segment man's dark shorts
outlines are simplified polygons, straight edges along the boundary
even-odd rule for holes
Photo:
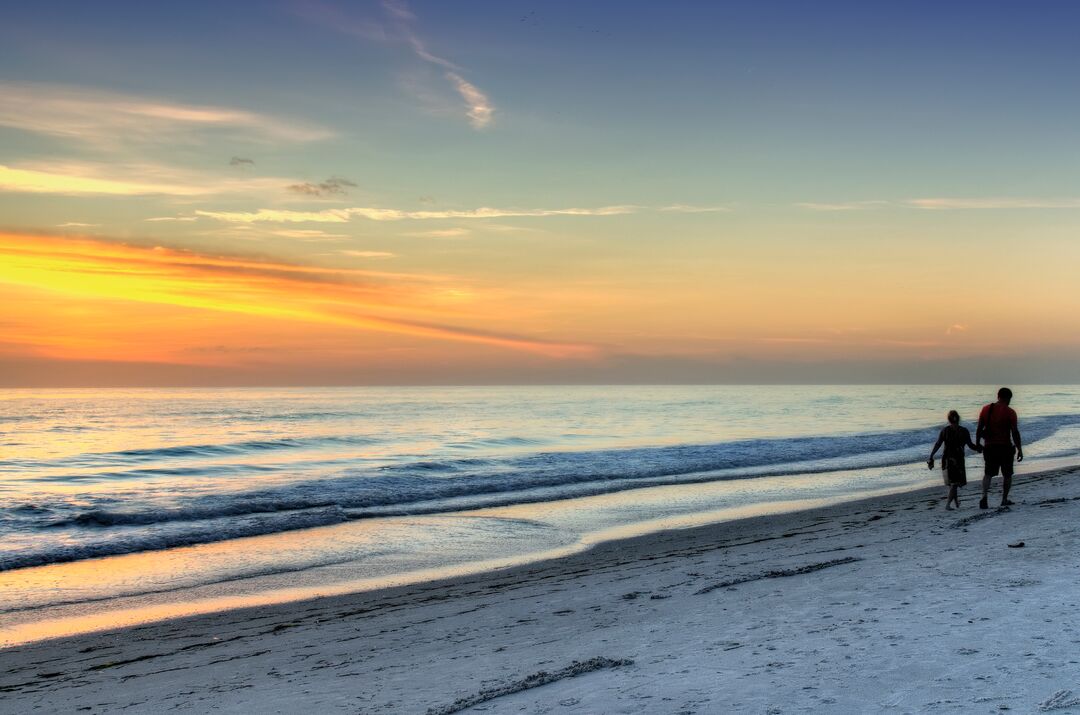
[[[1015,448],[1011,445],[986,445],[983,453],[985,464],[985,475],[992,477],[997,475],[1000,471],[1003,476],[1012,476],[1014,472],[1014,464]]]

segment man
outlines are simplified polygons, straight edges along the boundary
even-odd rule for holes
[[[1014,471],[1014,454],[1016,461],[1023,461],[1023,454],[1016,412],[1010,406],[1013,391],[1003,386],[998,392],[998,401],[983,407],[979,417],[975,442],[977,446],[981,446],[984,439],[986,443],[983,451],[985,466],[980,505],[981,509],[988,509],[988,494],[992,478],[1000,471],[1003,478],[1002,507],[1014,504],[1008,499]]]

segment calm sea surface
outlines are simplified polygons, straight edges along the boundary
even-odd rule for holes
[[[968,425],[996,388],[923,386],[793,387],[666,386],[660,387],[553,387],[99,390],[0,390],[0,626],[88,612],[89,604],[139,609],[166,601],[257,597],[286,588],[340,590],[478,563],[494,564],[579,548],[592,540],[923,486],[940,478],[921,465],[948,409],[958,409]],[[1028,469],[1080,460],[1080,386],[1021,386],[1015,401],[1027,445]]]

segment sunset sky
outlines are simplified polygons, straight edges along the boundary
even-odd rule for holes
[[[1080,7],[1070,3],[766,2],[361,2],[294,0],[243,3],[43,2],[5,5],[0,38],[0,386],[590,382],[1048,382],[1080,380],[1080,42]]]

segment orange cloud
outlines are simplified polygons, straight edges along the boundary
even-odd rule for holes
[[[278,321],[336,326],[348,329],[393,333],[431,339],[472,343],[534,353],[553,358],[589,357],[596,351],[589,345],[555,342],[461,326],[446,325],[438,320],[469,292],[456,285],[449,277],[309,266],[249,258],[210,255],[163,247],[145,247],[84,238],[0,234],[0,283],[46,291],[50,293],[112,301],[119,305],[148,304],[253,316]]]

